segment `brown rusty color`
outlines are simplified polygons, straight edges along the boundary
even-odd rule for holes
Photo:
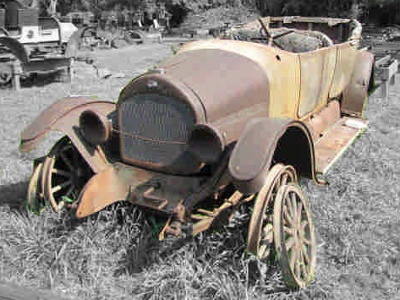
[[[144,74],[134,79],[127,85],[123,89],[120,94],[117,105],[117,111],[119,111],[122,103],[129,98],[135,95],[144,93],[147,94],[156,94],[174,98],[189,104],[195,116],[196,122],[201,123],[206,122],[204,107],[201,101],[191,88],[187,86],[184,82],[168,74],[161,68],[158,72],[152,71]]]
[[[248,59],[243,61],[243,63],[249,60],[253,62],[260,67],[265,74],[261,76],[265,78],[269,88],[266,93],[267,97],[264,102],[259,101],[255,102],[252,98],[250,102],[254,105],[265,103],[268,107],[268,116],[273,117],[280,117],[285,116],[295,118],[295,109],[300,90],[300,80],[299,59],[298,54],[292,53],[262,44],[231,40],[206,40],[191,43],[184,46],[179,51],[177,56],[181,56],[181,53],[204,50],[219,50],[225,53],[230,52]],[[225,112],[221,112],[219,118],[229,117],[229,112],[233,106],[239,108],[251,109],[252,105],[243,105],[249,101],[247,96],[243,99],[235,98],[238,103],[225,105],[225,109],[230,108]],[[243,77],[239,87],[246,91],[254,84],[248,82],[249,78]],[[242,63],[238,62],[238,66],[234,61],[228,70],[233,73],[239,73],[232,70],[241,70]],[[208,117],[208,122],[222,122],[218,119]],[[250,75],[250,80],[254,80],[255,74]],[[237,111],[232,114],[233,116]]]
[[[368,96],[368,91],[370,84],[371,76],[374,65],[374,58],[373,54],[364,50],[358,52],[357,59],[350,83],[343,93],[342,105],[341,109],[344,113],[361,117],[363,112],[365,102]]]
[[[263,185],[268,175],[271,164],[273,158],[285,160],[285,164],[291,164],[298,168],[299,173],[307,174],[311,178],[318,184],[323,184],[316,176],[315,165],[314,148],[311,135],[306,125],[299,121],[288,119],[279,119],[260,118],[251,121],[243,134],[239,140],[232,154],[229,164],[229,171],[232,176],[234,184],[241,192],[246,194],[259,192]],[[294,131],[296,139],[291,141],[282,138],[292,135]],[[301,154],[299,157],[302,161],[292,161],[292,159],[297,157],[297,153]],[[299,148],[296,152],[293,150]]]
[[[80,195],[77,217],[84,217],[96,212],[115,202],[126,200],[136,205],[149,208],[167,213],[172,213],[178,203],[185,199],[199,189],[201,177],[175,176],[153,172],[140,168],[120,163],[116,163],[106,167],[106,169],[92,177],[83,189]]]
[[[221,49],[217,49],[201,48],[203,49],[182,52],[161,65],[167,74],[183,82],[192,89],[194,93],[198,96],[205,110],[206,120],[211,123],[215,121],[228,116],[244,109],[262,103],[267,106],[269,93],[268,77],[263,70],[258,64],[242,55]]]
[[[310,116],[308,120],[304,122],[310,130],[312,137],[313,141],[317,140],[322,136],[324,131],[330,128],[340,117],[340,104],[338,100],[333,100],[328,103],[328,105],[321,110],[321,111]]]
[[[115,103],[93,99],[75,98],[66,98],[55,103],[41,113],[39,117],[21,133],[21,139],[20,150],[26,152],[35,148],[42,139],[44,139],[49,131],[59,131],[64,133],[68,136],[80,153],[85,159],[96,174],[107,166],[108,162],[101,147],[92,145],[82,137],[79,128],[79,118],[82,112],[88,109],[93,109],[106,116],[110,113],[115,110]]]
[[[326,132],[320,139],[315,142],[316,166],[317,173],[325,174],[334,163],[356,139],[360,134],[366,130],[368,122],[359,118],[343,117],[332,126]]]
[[[238,191],[232,194],[230,198],[224,201],[222,205],[212,211],[205,211],[200,210],[200,212],[208,214],[208,217],[206,216],[197,222],[193,224],[193,229],[192,234],[195,235],[199,233],[208,229],[213,226],[215,222],[218,222],[218,217],[225,212],[229,212],[232,207],[236,207],[239,203],[243,203],[246,199],[243,194]],[[195,220],[197,216],[193,216]],[[229,215],[230,215],[234,212],[230,212]]]
[[[329,90],[332,82],[335,69],[336,59],[336,50],[333,46],[328,48],[323,48],[312,52],[304,53],[299,56],[300,62],[300,71],[301,75],[300,90],[300,95],[298,111],[298,117],[302,118],[312,113],[313,111],[318,110],[327,104]]]
[[[116,202],[127,200],[132,186],[138,185],[150,179],[153,175],[153,173],[137,168],[126,166],[122,164],[116,164],[112,165],[109,165],[106,169],[92,177],[83,189],[79,198],[79,204],[76,215],[79,218],[85,217],[99,211],[109,205]]]

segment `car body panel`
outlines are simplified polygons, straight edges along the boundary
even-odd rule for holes
[[[299,69],[299,60],[296,54],[281,50],[276,48],[268,47],[262,44],[253,43],[229,40],[207,40],[194,42],[183,46],[177,54],[189,51],[216,49],[234,53],[253,61],[260,66],[265,73],[270,87],[268,98],[269,102],[268,108],[270,117],[279,116],[294,117],[295,103],[294,99],[298,99],[299,95],[300,74]]]
[[[374,58],[373,54],[365,50],[358,51],[356,63],[352,76],[350,83],[344,91],[341,109],[344,113],[360,117],[362,116],[363,111],[371,84],[373,84],[373,78]]]
[[[66,98],[56,102],[41,113],[41,115],[32,122],[21,134],[20,150],[25,152],[30,151],[36,147],[40,142],[47,135],[49,131],[57,131],[65,133],[72,141],[75,146],[88,163],[94,172],[96,173],[103,169],[108,165],[108,161],[100,147],[94,147],[82,138],[79,129],[79,117],[82,112],[89,109],[94,109],[107,116],[115,110],[115,103],[107,101],[102,101],[94,99],[86,99],[77,97],[75,98]]]
[[[258,118],[250,121],[247,126],[245,131],[236,144],[229,163],[229,171],[233,179],[238,190],[245,194],[255,193],[260,190],[264,183],[273,159],[279,159],[279,151],[285,149],[290,149],[291,154],[286,157],[284,162],[297,167],[299,173],[303,175],[308,174],[317,184],[324,184],[316,176],[314,151],[312,139],[311,135],[307,127],[300,121],[287,118]],[[288,133],[292,135],[292,140],[283,137]],[[295,140],[294,136],[302,136]]]
[[[337,50],[335,70],[331,88],[329,93],[329,97],[334,98],[340,96],[343,91],[350,82],[351,77],[353,73],[354,68],[357,55],[357,50],[352,42],[347,42],[342,44],[335,46]]]

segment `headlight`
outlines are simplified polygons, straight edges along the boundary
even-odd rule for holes
[[[82,112],[79,118],[79,126],[82,134],[85,139],[91,144],[95,146],[101,144],[105,143],[109,138],[111,134],[112,129],[112,125],[110,121],[103,115],[94,110],[87,110]]]
[[[223,137],[219,130],[209,125],[199,124],[191,131],[188,142],[189,151],[190,151],[195,155],[203,162],[210,164],[215,163],[219,158],[223,151],[225,147],[225,142]]]

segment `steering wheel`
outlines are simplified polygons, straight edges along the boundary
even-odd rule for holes
[[[258,20],[261,25],[262,31],[264,31],[265,34],[268,39],[268,45],[270,46],[273,44],[277,47],[281,49],[283,49],[283,47],[274,40],[277,39],[294,32],[294,30],[289,30],[279,34],[273,35],[271,34],[265,25],[261,18],[258,19]]]

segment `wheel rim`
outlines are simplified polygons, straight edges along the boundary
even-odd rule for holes
[[[281,164],[277,164],[269,171],[264,185],[260,192],[259,192],[255,201],[254,207],[249,226],[248,243],[247,250],[261,259],[267,258],[273,245],[273,224],[271,216],[274,200],[280,187],[290,182],[297,182],[297,177],[295,169],[291,166]]]
[[[39,215],[40,214],[45,210],[46,204],[46,203],[43,197],[42,191],[41,191],[39,182],[42,175],[43,163],[39,163],[34,169],[33,171],[29,182],[27,195],[26,204],[27,209],[34,213]]]
[[[276,197],[274,208],[273,222],[274,226],[274,240],[277,256],[282,268],[283,277],[287,285],[297,288],[301,288],[307,286],[314,278],[316,262],[316,245],[314,229],[311,214],[306,196],[301,190],[300,186],[295,183],[290,183],[280,188]]]
[[[91,169],[72,143],[66,136],[57,143],[46,158],[43,165],[42,187],[46,200],[48,200],[55,211],[57,212],[66,205],[71,208],[76,208],[78,199],[80,192],[92,174]]]

